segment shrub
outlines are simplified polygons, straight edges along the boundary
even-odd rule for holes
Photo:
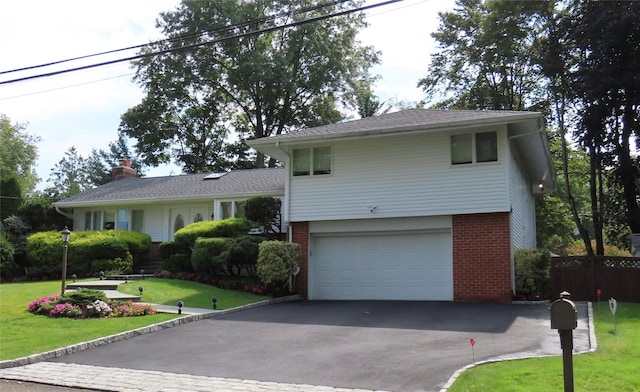
[[[62,297],[60,297],[58,302],[64,303],[67,302],[73,305],[83,306],[91,304],[95,302],[96,300],[107,301],[107,298],[104,292],[100,290],[88,289],[79,289],[81,290],[70,291],[66,292]]]
[[[158,250],[162,261],[168,260],[171,255],[178,254],[185,254],[190,256],[191,252],[191,247],[184,244],[173,241],[166,241],[159,244]]]
[[[576,241],[575,243],[565,249],[562,253],[568,256],[587,256],[586,248],[583,241]],[[628,250],[621,249],[613,245],[604,244],[604,254],[608,256],[631,256],[631,254]],[[595,252],[596,244],[595,240],[592,240],[592,247]]]
[[[132,254],[128,253],[125,259],[118,257],[111,259],[103,259],[93,260],[90,264],[90,271],[103,271],[108,274],[124,274],[131,273],[133,269],[133,259]]]
[[[184,253],[177,253],[169,255],[166,259],[162,259],[161,266],[162,269],[171,273],[185,272],[192,271],[193,267],[191,261],[191,255]]]
[[[217,238],[221,237],[230,238],[245,234],[250,230],[250,224],[246,219],[236,218],[229,218],[229,219],[210,221],[203,221],[192,223],[177,231],[174,235],[175,241],[189,247],[193,247],[197,238],[203,237],[206,238]]]
[[[259,253],[257,263],[257,271],[258,275],[264,284],[271,290],[278,292],[284,289],[290,277],[296,269],[300,255],[300,248],[299,244],[280,241],[265,241],[259,244]]]
[[[14,261],[14,257],[15,249],[13,245],[4,234],[5,233],[0,233],[0,275],[5,275],[6,272],[12,270],[15,264]]]
[[[263,229],[266,234],[275,233],[279,234],[282,228],[281,213],[281,200],[273,197],[260,196],[248,199],[245,204],[245,214],[248,219]]]
[[[107,231],[81,231],[72,233],[68,246],[68,271],[82,276],[91,271],[94,260],[109,260],[105,263],[114,266],[100,268],[100,270],[121,270],[126,273],[131,271],[133,264],[133,257],[131,251],[148,251],[144,244],[147,237],[150,245],[150,237],[146,234],[113,230]],[[30,264],[29,275],[34,276],[47,276],[60,277],[60,263],[63,248],[60,237],[60,233],[56,231],[35,233],[27,238],[27,256]]]
[[[191,263],[196,272],[207,273],[214,275],[222,270],[226,272],[226,253],[228,244],[231,239],[225,238],[198,238],[195,243],[191,259]]]
[[[542,249],[515,249],[515,276],[516,294],[520,297],[524,297],[528,299],[544,299],[548,297],[550,293],[550,252]]]
[[[267,239],[263,237],[247,235],[243,235],[232,239],[228,244],[225,256],[225,263],[227,267],[232,273],[237,275],[243,272],[248,276],[254,276],[256,273],[256,268],[259,251],[259,244]]]

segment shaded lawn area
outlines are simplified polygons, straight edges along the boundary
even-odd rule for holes
[[[0,284],[0,360],[13,359],[52,350],[154,324],[176,318],[177,314],[160,313],[155,315],[98,319],[88,319],[50,318],[45,316],[32,314],[28,310],[29,303],[36,299],[60,292],[60,281],[12,283]],[[196,307],[211,308],[211,297],[215,294],[218,298],[218,309],[224,309],[260,301],[269,298],[248,293],[220,289],[196,282],[162,279],[147,279],[139,281],[133,281],[120,286],[119,290],[125,292],[138,293],[138,286],[144,287],[142,302],[176,305],[182,299],[187,307]]]
[[[600,305],[594,304],[594,318],[598,347],[595,353],[573,355],[574,383],[575,391],[629,391],[640,391],[640,304],[632,303],[619,303],[616,315],[617,327],[614,327],[613,318],[606,302]],[[532,391],[564,391],[562,356],[510,361],[477,366],[464,372],[449,390],[451,392],[499,391],[519,392]]]

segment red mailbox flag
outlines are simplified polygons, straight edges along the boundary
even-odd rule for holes
[[[602,293],[600,289],[597,289],[597,294],[599,297]]]
[[[470,343],[473,347],[475,345],[475,341],[472,337],[472,339],[470,339]]]

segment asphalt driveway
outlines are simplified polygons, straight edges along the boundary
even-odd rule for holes
[[[300,301],[274,304],[203,320],[118,342],[59,358],[55,362],[161,371],[196,375],[351,388],[360,388],[396,391],[438,391],[456,370],[471,363],[497,357],[520,356],[523,352],[542,354],[560,354],[558,333],[549,328],[549,314],[547,305],[508,305],[431,302],[329,301]],[[586,305],[580,303],[578,335],[584,335],[588,324]],[[583,336],[576,341],[576,350],[586,350],[588,346],[588,331],[586,341]],[[470,339],[476,340],[473,352]]]

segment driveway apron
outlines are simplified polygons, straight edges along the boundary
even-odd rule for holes
[[[438,391],[455,371],[474,362],[495,358],[519,357],[525,355],[557,355],[561,353],[557,331],[550,330],[548,305],[513,305],[388,301],[299,301],[269,305],[186,324],[58,358],[51,361],[87,365],[148,370],[204,376],[257,380],[261,381],[394,391]],[[586,304],[578,304],[580,334],[588,336]],[[576,341],[575,351],[587,350],[590,342],[583,338]],[[472,349],[471,338],[476,342]]]

